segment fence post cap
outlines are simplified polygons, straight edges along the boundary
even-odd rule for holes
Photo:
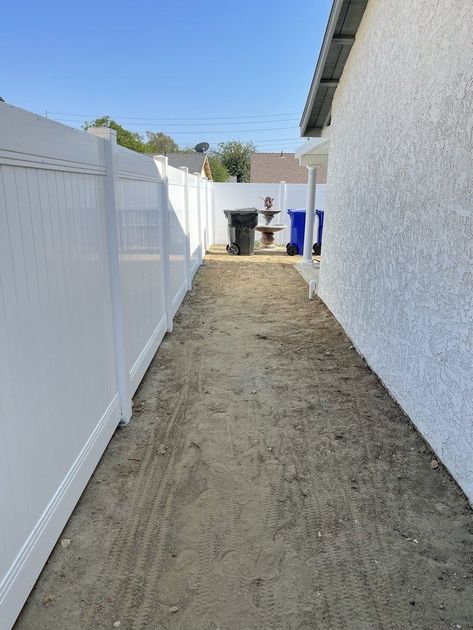
[[[167,178],[168,164],[168,160],[167,156],[159,155],[153,155],[153,159],[156,163],[160,163],[162,169],[161,176],[165,179]]]
[[[116,130],[106,126],[102,126],[100,127],[90,127],[87,129],[87,133],[91,134],[104,140],[116,143],[117,139],[117,134]]]

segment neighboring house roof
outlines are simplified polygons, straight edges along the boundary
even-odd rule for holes
[[[190,174],[197,172],[205,176],[210,180],[212,180],[212,176],[209,161],[207,155],[203,153],[193,152],[173,152],[171,153],[167,153],[168,163],[171,166],[176,168],[187,167]]]
[[[367,4],[369,0],[333,0],[332,7],[318,60],[301,120],[300,127],[301,136],[321,136],[322,130],[330,121],[332,101],[340,78],[342,74]]]
[[[251,160],[250,183],[277,183],[284,181],[287,183],[307,183],[308,173],[306,166],[301,166],[294,153],[258,153],[252,153]],[[317,178],[318,183],[325,183],[326,179],[326,175],[322,168]]]

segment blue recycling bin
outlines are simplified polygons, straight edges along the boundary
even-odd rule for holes
[[[305,224],[305,219],[306,209],[288,209],[287,212],[291,219],[290,236],[290,241],[287,245],[286,248],[288,255],[292,256],[297,255],[302,255],[303,251]]]
[[[317,241],[313,246],[313,251],[314,255],[321,255],[322,239],[323,235],[324,215],[324,210],[316,210],[316,215],[318,218]]]
[[[286,247],[287,253],[291,256],[303,254],[304,238],[305,227],[306,209],[288,209],[288,213],[291,219],[290,240]],[[319,255],[321,251],[324,217],[324,210],[315,210],[318,220],[317,241],[313,246],[313,252],[315,255]]]

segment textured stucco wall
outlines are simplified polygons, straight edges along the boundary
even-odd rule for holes
[[[473,12],[471,3],[458,0],[370,0],[334,100],[328,173],[327,212],[319,293],[364,356],[473,501],[473,79]]]

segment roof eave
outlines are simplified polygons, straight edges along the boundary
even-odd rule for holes
[[[320,137],[322,133],[322,128],[318,127],[309,127],[309,120],[314,102],[316,93],[321,79],[325,63],[335,30],[340,13],[344,0],[334,0],[330,14],[322,45],[304,109],[300,123],[300,135],[303,137]]]
[[[308,140],[301,145],[296,151],[295,156],[299,161],[300,165],[308,167],[312,166],[317,167],[326,167],[328,163],[328,159],[330,143],[330,137],[324,137],[322,138],[315,138],[311,140]]]
[[[314,137],[318,138],[322,136],[323,131],[323,127],[312,127],[306,126],[304,134],[301,127],[301,137]]]
[[[300,125],[300,132],[302,137],[321,137],[323,130],[331,123],[331,116],[332,102],[356,38],[357,33],[369,0],[333,0],[332,6],[318,59],[301,120]]]

